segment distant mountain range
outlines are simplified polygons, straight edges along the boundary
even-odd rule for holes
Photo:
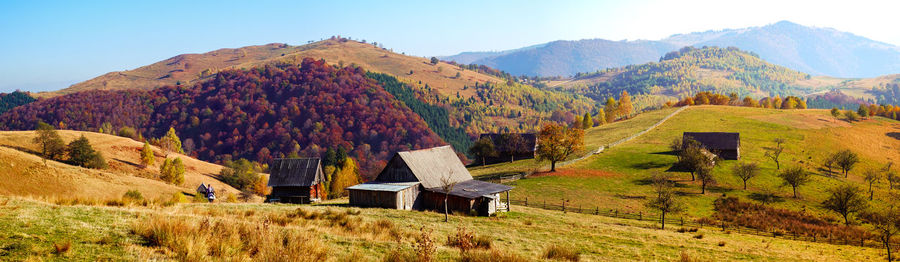
[[[701,47],[706,46],[735,47],[758,54],[762,58],[773,63],[814,75],[824,75],[848,78],[874,77],[882,75],[900,73],[900,47],[829,28],[809,27],[785,21],[766,26],[679,34],[661,40],[615,41],[596,39],[572,41],[556,41],[515,50],[496,52],[468,52],[442,58],[443,60],[486,65],[506,71],[514,75],[567,76],[582,72],[592,72],[602,69],[657,61],[665,54],[685,46]]]

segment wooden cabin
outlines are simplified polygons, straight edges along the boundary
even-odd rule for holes
[[[719,157],[719,158],[727,160],[739,160],[740,156],[740,137],[739,133],[718,132],[683,132],[683,144],[681,145],[686,146],[689,139],[697,141],[706,149]]]
[[[504,134],[496,133],[486,133],[480,135],[479,139],[486,138],[493,142],[496,153],[498,154],[494,157],[487,157],[484,159],[486,163],[484,164],[491,164],[512,161],[510,160],[531,159],[535,158],[536,144],[537,139],[535,134],[531,133],[512,133],[508,135],[520,136],[524,144],[523,150],[519,151],[514,151],[505,146],[504,145]]]
[[[324,186],[325,178],[321,163],[321,159],[317,158],[294,158],[290,159],[275,159],[270,165],[270,174],[268,182],[268,186],[272,188],[271,194],[266,197],[266,202],[275,202],[305,204],[321,201],[326,199],[326,192]]]
[[[456,212],[475,213],[486,216],[490,215],[498,211],[508,211],[508,192],[513,187],[474,180],[450,145],[420,150],[399,152],[395,154],[374,181],[346,188],[350,191],[350,202],[351,206],[372,207],[412,210],[443,210],[445,193],[443,189],[445,182],[455,183],[454,189],[449,192],[447,203],[450,210]],[[507,203],[500,202],[500,193],[507,193]]]

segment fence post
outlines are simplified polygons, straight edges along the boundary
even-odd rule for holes
[[[528,204],[528,199],[526,196],[524,204],[527,208]]]
[[[680,221],[682,228],[684,225],[684,221],[683,217],[684,216],[680,217]]]
[[[639,212],[639,220],[642,220],[642,212]]]
[[[599,215],[599,207],[596,207],[595,214],[595,215]]]
[[[544,200],[543,203],[543,209],[546,209],[546,200]]]
[[[618,211],[616,208],[614,217],[618,218]]]
[[[566,213],[566,201],[563,201],[562,204],[562,209],[563,213]]]

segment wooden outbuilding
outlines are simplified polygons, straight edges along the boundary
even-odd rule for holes
[[[450,210],[455,212],[474,213],[487,216],[499,211],[508,211],[508,192],[513,187],[474,180],[450,145],[428,149],[399,152],[395,154],[374,181],[346,188],[350,191],[350,204],[355,206],[421,210],[443,210],[445,196],[448,197],[448,206]],[[443,187],[447,182],[455,185],[449,194],[445,194]],[[501,202],[501,193],[506,193],[507,199],[506,203]]]
[[[739,133],[719,132],[683,132],[683,144],[681,145],[686,146],[689,140],[693,140],[698,142],[706,149],[719,157],[719,158],[727,160],[739,160],[740,156],[740,137]]]
[[[320,201],[326,199],[326,192],[324,188],[325,178],[320,158],[293,158],[291,159],[275,159],[270,165],[270,174],[268,182],[268,186],[273,188],[271,194],[267,196],[266,202],[275,202],[305,204]]]
[[[480,134],[479,139],[487,138],[493,143],[497,155],[493,157],[487,157],[484,159],[486,163],[484,164],[491,164],[505,162],[512,160],[527,159],[531,159],[535,158],[536,144],[537,139],[535,134],[531,133],[513,133],[507,134],[491,133]],[[512,150],[505,144],[504,135],[510,135],[522,137],[523,147],[519,150]]]

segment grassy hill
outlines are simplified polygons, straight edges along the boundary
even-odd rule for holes
[[[458,91],[461,96],[469,97],[474,95],[474,90],[464,90],[463,86],[472,86],[477,82],[504,82],[495,77],[467,70],[461,70],[457,67],[441,62],[433,66],[427,58],[410,56],[394,53],[389,50],[365,43],[349,40],[335,38],[298,46],[275,43],[263,45],[221,49],[201,54],[183,54],[149,65],[126,71],[111,72],[87,81],[75,84],[68,88],[59,91],[36,94],[39,96],[54,96],[89,90],[107,90],[138,89],[149,90],[167,85],[174,85],[179,82],[186,85],[204,80],[225,69],[245,69],[287,62],[297,64],[307,57],[323,59],[332,64],[346,66],[355,64],[374,72],[384,73],[400,77],[410,83],[426,83],[445,95],[455,95]],[[457,72],[462,76],[456,77]]]
[[[671,100],[700,91],[709,91],[727,94],[733,92],[741,96],[800,95],[817,91],[817,87],[794,85],[795,82],[808,79],[809,75],[769,63],[752,53],[742,51],[736,48],[727,48],[711,47],[697,48],[685,47],[678,51],[668,53],[660,59],[658,63],[650,63],[614,68],[576,76],[575,80],[556,85],[564,89],[569,89],[597,100],[612,96],[616,96],[624,90],[636,96],[635,103],[639,108],[657,105],[664,101]]]
[[[255,204],[185,204],[166,207],[134,207],[60,206],[27,199],[0,197],[0,259],[7,260],[168,260],[349,261],[374,261],[411,254],[413,243],[421,239],[420,227],[428,230],[436,249],[436,261],[541,261],[546,250],[553,245],[581,253],[581,261],[674,261],[683,257],[703,261],[736,261],[743,260],[766,261],[858,261],[880,259],[879,249],[795,241],[787,239],[745,235],[705,228],[695,232],[680,233],[674,229],[658,230],[653,222],[628,220],[581,214],[570,214],[513,205],[513,212],[493,218],[453,216],[450,223],[444,223],[442,213],[350,208],[335,206],[310,206]],[[455,236],[459,227],[474,233],[481,243],[490,243],[490,249],[469,250],[468,260],[462,260],[459,250],[448,244],[448,237]],[[58,252],[54,245],[69,247]]]
[[[654,130],[632,141],[607,150],[602,153],[563,169],[557,174],[549,174],[518,181],[512,195],[514,199],[528,198],[531,203],[547,202],[558,206],[563,200],[570,200],[569,205],[589,208],[616,209],[630,212],[649,211],[644,204],[653,191],[647,179],[654,174],[663,173],[671,174],[677,182],[681,200],[687,204],[687,215],[697,217],[712,215],[714,200],[723,195],[735,196],[747,201],[767,191],[774,191],[781,199],[773,207],[801,210],[828,217],[836,218],[834,214],[824,210],[819,205],[826,197],[826,190],[846,181],[864,187],[862,172],[870,168],[881,168],[890,161],[897,163],[900,158],[900,141],[895,136],[900,129],[900,123],[880,117],[853,123],[833,119],[827,110],[781,110],[718,106],[695,106],[685,110]],[[667,149],[670,141],[689,131],[702,132],[716,131],[741,133],[741,161],[722,161],[713,173],[719,183],[701,196],[699,181],[690,181],[689,173],[668,171],[677,158]],[[786,150],[781,159],[782,167],[799,166],[814,173],[812,182],[799,188],[800,199],[791,198],[790,187],[783,187],[777,177],[774,162],[764,156],[766,147],[771,147],[775,138],[786,139]],[[861,161],[851,172],[849,179],[826,173],[821,167],[827,155],[847,148],[859,154]],[[761,166],[760,175],[749,182],[748,191],[741,190],[741,181],[729,172],[737,162],[755,162]],[[884,182],[875,185],[875,200],[889,197],[888,185]]]
[[[239,195],[239,191],[214,178],[223,167],[178,154],[169,157],[181,157],[185,165],[185,183],[181,186],[167,184],[157,179],[160,164],[164,155],[160,149],[153,147],[157,158],[156,164],[146,169],[139,168],[141,143],[128,138],[90,132],[60,130],[59,134],[67,143],[83,135],[90,140],[94,149],[102,152],[110,167],[104,170],[88,169],[54,161],[47,161],[47,167],[42,163],[42,159],[34,153],[40,149],[31,141],[36,134],[32,131],[0,131],[0,171],[0,195],[44,197],[51,199],[75,199],[100,200],[119,199],[127,190],[139,190],[145,198],[169,200],[175,192],[185,192],[193,194],[200,183],[212,184],[223,197],[229,194]]]

